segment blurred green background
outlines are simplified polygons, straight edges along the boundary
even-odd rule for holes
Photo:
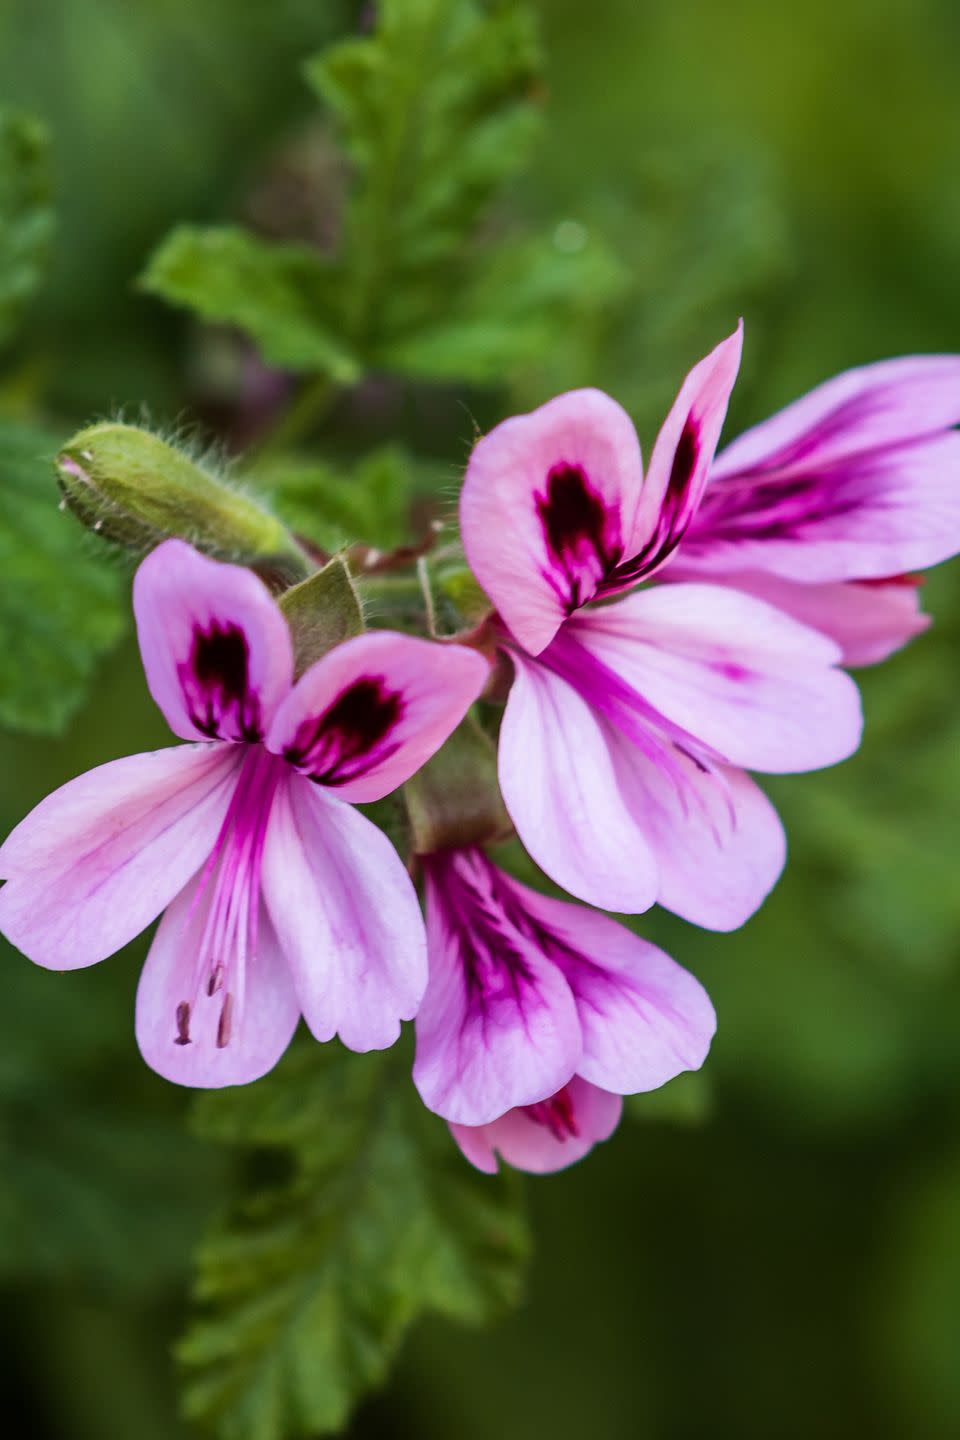
[[[703,1077],[633,1103],[616,1138],[571,1172],[529,1184],[536,1246],[528,1306],[487,1333],[426,1321],[407,1344],[390,1387],[358,1411],[355,1436],[520,1440],[535,1431],[562,1440],[835,1437],[952,1437],[960,1432],[960,886],[957,881],[960,720],[960,576],[947,570],[924,590],[936,627],[907,652],[862,677],[868,721],[863,751],[839,771],[771,784],[791,838],[791,862],[775,895],[742,934],[713,937],[656,913],[642,927],[705,980],[720,1013],[717,1042]],[[569,384],[599,383],[634,412],[646,447],[683,371],[745,315],[748,342],[728,435],[844,367],[899,353],[960,349],[959,10],[952,0],[726,0],[542,0],[547,122],[531,166],[500,205],[500,218],[549,229],[559,250],[603,244],[629,278],[615,304],[496,388],[406,387],[370,415],[344,406],[332,419],[333,443],[359,451],[379,424],[449,478],[462,468],[473,429]],[[52,275],[5,381],[8,406],[42,405],[65,436],[89,418],[120,412],[218,422],[218,343],[133,287],[146,256],[176,221],[225,221],[269,210],[278,157],[302,142],[317,108],[297,74],[302,57],[357,23],[359,7],[329,0],[0,0],[0,99],[36,113],[51,129],[59,217]],[[144,1070],[133,1045],[132,1003],[142,946],[93,971],[56,977],[4,950],[0,1058],[0,1362],[8,1413],[26,1412],[32,1437],[180,1437],[168,1347],[182,1324],[186,1255],[220,1193],[222,1159],[182,1134],[184,1097]],[[60,739],[0,736],[0,821],[6,829],[52,787],[95,763],[167,742],[129,638],[98,668],[93,695]]]

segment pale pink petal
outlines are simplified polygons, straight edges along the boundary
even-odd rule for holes
[[[17,826],[0,850],[0,873],[8,881],[0,892],[0,930],[31,959],[47,968],[65,970],[93,964],[118,950],[143,930],[201,868],[215,842],[235,785],[239,753],[233,746],[207,744],[177,747],[117,760],[84,774],[47,797]]]
[[[826,382],[737,438],[720,454],[713,468],[713,477],[719,479],[746,471],[822,466],[875,450],[930,436],[960,424],[960,355],[931,355],[891,359],[847,371]]]
[[[543,649],[569,613],[593,597],[607,573],[623,558],[623,539],[633,532],[642,483],[642,457],[633,424],[620,406],[603,392],[587,389],[563,394],[531,413],[507,420],[478,442],[470,457],[460,503],[461,532],[470,567],[513,634],[532,655]]]
[[[632,532],[625,539],[625,563],[619,568],[620,589],[655,570],[672,555],[696,513],[705,486],[740,365],[743,331],[742,321],[734,332],[693,368],[687,376],[655,442]]]
[[[931,566],[960,551],[960,434],[950,433],[820,464],[812,457],[782,471],[753,471],[712,480],[681,555],[685,567],[695,567],[702,573],[723,575],[733,570],[762,569],[806,583],[881,578]]]
[[[786,857],[786,841],[778,815],[759,787],[740,770],[706,763],[674,750],[675,774],[670,774],[612,729],[608,737],[622,793],[656,857],[659,875],[658,903],[696,925],[723,932],[740,927],[759,907],[780,876]]]
[[[431,978],[418,1016],[414,1082],[426,1106],[448,1120],[469,1125],[485,1124],[517,1105],[541,1102],[559,1089],[574,1075],[581,1052],[581,1031],[572,994],[560,970],[543,957],[536,945],[525,943],[502,913],[482,874],[475,877],[478,893],[472,901],[461,893],[447,894],[443,875],[426,866],[427,923]],[[472,857],[464,854],[455,863],[470,866]]]
[[[733,573],[723,577],[723,583],[767,601],[795,619],[829,637],[840,648],[843,664],[854,667],[871,665],[883,661],[929,627],[931,618],[920,610],[920,588],[916,578],[909,576],[873,581],[842,581],[820,584],[803,584],[784,579],[776,575],[754,571]]]
[[[345,1045],[356,1051],[387,1048],[399,1037],[401,1021],[414,1017],[426,984],[426,949],[423,923],[414,887],[395,849],[379,829],[350,806],[295,774],[276,793],[267,834],[262,873],[263,895],[281,947],[291,968],[301,1008],[312,1032],[322,1042],[338,1034]]]
[[[646,834],[625,805],[608,747],[608,729],[572,686],[540,664],[514,654],[515,677],[504,714],[499,741],[499,777],[505,803],[522,841],[534,860],[554,881],[575,896],[601,908],[630,913],[645,911],[657,899],[657,867]]]
[[[662,951],[601,912],[541,895],[504,875],[501,882],[515,895],[522,910],[535,921],[542,952],[562,970],[575,997],[583,1035],[583,1052],[577,1074],[596,1085],[621,1094],[656,1089],[683,1071],[699,1069],[706,1057],[717,1024],[709,996],[697,980]]]
[[[335,789],[339,798],[360,803],[381,799],[407,780],[447,739],[484,688],[489,671],[488,662],[474,650],[384,631],[367,633],[345,642],[313,665],[300,679],[278,710],[266,744],[314,781]]]
[[[552,1173],[568,1167],[585,1156],[594,1145],[609,1138],[616,1128],[622,1111],[622,1101],[619,1095],[609,1094],[576,1075],[565,1088],[573,1109],[578,1134],[557,1134],[546,1124],[533,1118],[527,1109],[515,1109],[487,1125],[476,1127],[452,1124],[449,1128],[464,1156],[477,1168],[487,1173],[496,1173],[498,1156],[516,1169],[537,1174]]]
[[[224,992],[209,994],[205,974],[198,976],[197,961],[213,892],[209,884],[197,901],[199,878],[190,882],[168,908],[157,931],[141,976],[136,1001],[136,1036],[142,1055],[151,1068],[168,1080],[190,1087],[211,1088],[249,1083],[271,1070],[285,1051],[295,1031],[301,1013],[292,980],[267,916],[261,911],[256,954],[247,961],[243,1006],[232,1013],[228,1043],[220,1045]],[[178,1024],[178,1009],[186,1003],[190,1008],[188,1024]]]
[[[771,773],[794,773],[834,764],[855,752],[861,738],[862,720],[859,696],[853,680],[833,665],[841,656],[830,640],[762,601],[724,586],[683,583],[648,587],[618,602],[575,617],[556,646],[559,654],[576,642],[635,691],[638,704],[651,708],[726,763]]]
[[[133,601],[143,662],[151,694],[175,733],[187,739],[260,740],[266,734],[277,706],[290,687],[293,672],[292,647],[286,621],[263,582],[246,568],[213,561],[180,540],[170,539],[159,546],[141,563],[134,581]]]

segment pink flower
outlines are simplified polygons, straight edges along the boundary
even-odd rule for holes
[[[700,983],[665,954],[604,914],[537,894],[496,868],[479,848],[437,852],[423,858],[426,891],[429,980],[418,1018],[414,1080],[425,1105],[448,1120],[461,1148],[479,1168],[494,1169],[493,1149],[519,1168],[556,1169],[572,1162],[613,1131],[620,1113],[619,1095],[657,1088],[682,1071],[702,1065],[715,1029],[715,1013]]]
[[[166,1078],[188,1085],[219,1086],[251,1081],[273,1067],[289,1042],[301,1012],[318,1040],[338,1035],[353,1050],[388,1047],[416,1011],[426,982],[425,935],[415,891],[397,854],[382,833],[348,803],[378,800],[407,779],[451,733],[484,684],[488,666],[471,651],[388,633],[369,633],[340,645],[293,683],[292,646],[285,618],[262,583],[248,570],[206,559],[181,542],[170,539],[143,561],[134,584],[134,604],[145,669],[151,693],[177,736],[196,743],[113,761],[69,783],[42,802],[0,847],[0,928],[32,961],[62,971],[96,963],[123,946],[165,910],[139,982],[136,1021],[138,1043],[147,1062]]]
[[[547,1100],[528,1106],[516,1108],[489,1124],[475,1127],[450,1123],[449,1128],[464,1156],[478,1169],[487,1173],[497,1173],[499,1157],[516,1169],[538,1174],[551,1173],[568,1167],[584,1157],[596,1144],[609,1138],[618,1125],[622,1110],[622,1098],[575,1076],[567,1085]]]
[[[836,669],[837,645],[761,600],[714,583],[655,585],[610,604],[592,605],[657,574],[681,544],[697,513],[740,360],[740,328],[690,372],[657,438],[644,479],[638,440],[627,414],[597,390],[570,392],[529,415],[507,420],[477,444],[470,459],[460,507],[463,539],[470,565],[498,611],[500,644],[515,669],[500,736],[500,782],[507,808],[529,853],[569,893],[605,909],[638,913],[656,901],[707,928],[735,929],[758,907],[782,870],[786,846],[776,812],[744,770],[789,773],[819,768],[847,757],[860,742],[860,700],[851,679]]]
[[[755,594],[836,639],[848,664],[869,664],[883,659],[928,626],[920,610],[914,573],[960,552],[960,435],[952,428],[960,422],[960,356],[929,356],[885,361],[841,374],[735,440],[714,462],[708,487],[687,536],[681,561],[668,578],[706,578]]]

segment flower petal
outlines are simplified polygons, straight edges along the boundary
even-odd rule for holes
[[[650,907],[656,899],[658,880],[656,863],[646,835],[625,804],[608,747],[608,731],[585,700],[568,683],[539,664],[513,655],[515,675],[501,726],[499,745],[499,778],[505,804],[522,841],[534,860],[554,881],[575,896],[601,908],[636,914]]]
[[[93,964],[121,948],[144,929],[198,871],[214,845],[234,788],[239,753],[229,746],[208,744],[177,747],[116,760],[82,775],[47,797],[17,826],[0,850],[0,873],[8,879],[0,894],[0,930],[29,957],[46,968],[66,970]]]
[[[740,770],[717,765],[708,767],[678,750],[672,754],[677,774],[671,775],[611,728],[609,744],[621,790],[656,859],[659,877],[658,902],[688,921],[710,930],[727,931],[738,928],[757,910],[778,879],[786,860],[786,841],[777,812],[757,785]]]
[[[858,746],[863,729],[860,702],[855,682],[832,665],[840,656],[831,641],[760,600],[723,586],[680,583],[652,586],[613,604],[576,617],[557,645],[565,654],[573,640],[634,690],[638,707],[650,707],[726,762],[769,773],[795,773],[830,765],[848,757]]]
[[[960,356],[918,356],[871,365],[836,377],[737,439],[716,460],[704,501],[688,536],[683,558],[702,570],[763,569],[804,582],[883,578],[936,564],[960,551],[960,436],[949,431],[960,422]]]
[[[672,555],[694,517],[701,500],[740,365],[743,331],[742,320],[733,334],[723,341],[688,373],[655,442],[634,523],[625,545],[626,560],[620,568],[619,587],[623,588],[658,568]]]
[[[206,985],[198,982],[196,961],[214,889],[208,886],[198,903],[195,898],[200,881],[198,876],[173,901],[160,923],[141,975],[136,1001],[136,1032],[138,1045],[148,1065],[167,1080],[186,1086],[210,1088],[250,1083],[272,1069],[289,1045],[301,1014],[290,974],[266,914],[261,910],[256,954],[247,963],[245,1000],[240,1014],[234,1013],[229,1043],[218,1046],[223,1006],[222,991],[210,996]],[[178,1026],[178,1009],[185,1003],[190,1006],[188,1027]],[[188,1028],[189,1040],[185,1041],[183,1028]]]
[[[561,395],[532,413],[506,420],[478,442],[470,457],[460,503],[461,532],[470,567],[513,634],[532,655],[544,648],[568,614],[594,596],[605,574],[622,559],[624,537],[632,532],[642,484],[642,459],[634,426],[621,406],[599,390],[583,389]]]
[[[561,969],[575,997],[583,1035],[583,1051],[577,1074],[603,1089],[625,1094],[658,1088],[683,1071],[699,1069],[706,1057],[717,1022],[710,999],[696,978],[659,949],[600,912],[539,894],[505,875],[502,883],[516,896],[520,910],[533,919],[543,953]]]
[[[848,370],[826,382],[735,439],[714,462],[713,480],[751,471],[828,465],[866,452],[928,437],[960,424],[960,355],[907,356]]]
[[[446,740],[481,693],[489,672],[488,662],[476,652],[458,645],[446,645],[387,631],[367,633],[345,642],[309,668],[280,706],[266,744],[321,785],[335,788],[340,798],[360,803],[381,799],[407,780]]]
[[[537,1174],[552,1173],[568,1167],[585,1156],[595,1144],[609,1138],[617,1127],[622,1111],[622,1101],[619,1095],[609,1094],[576,1075],[565,1088],[575,1119],[577,1134],[558,1135],[546,1124],[533,1118],[528,1110],[519,1108],[484,1126],[474,1127],[452,1124],[449,1128],[464,1156],[477,1168],[487,1173],[496,1173],[498,1156],[516,1169]]]
[[[282,949],[291,968],[303,1015],[315,1037],[324,1042],[338,1033],[345,1046],[357,1051],[388,1048],[399,1037],[401,1021],[415,1016],[427,981],[424,927],[414,887],[394,847],[375,825],[338,799],[293,774],[275,795],[264,851],[262,877],[264,897]]]
[[[247,568],[220,563],[200,554],[182,541],[171,539],[158,546],[140,565],[134,582],[133,601],[143,662],[150,691],[175,734],[187,739],[262,740],[280,701],[290,688],[293,672],[292,646],[286,621],[264,584]]]
[[[930,617],[921,611],[919,581],[916,577],[905,576],[873,581],[841,581],[819,584],[803,584],[759,571],[733,573],[723,577],[723,583],[764,600],[801,623],[829,637],[840,648],[843,665],[856,667],[882,662],[930,626]]]
[[[485,866],[470,854],[452,852],[459,877],[425,864],[430,979],[417,1021],[417,1047],[412,1078],[426,1106],[448,1120],[473,1126],[488,1123],[515,1106],[542,1101],[564,1086],[575,1073],[581,1050],[580,1027],[571,991],[559,969],[543,957],[536,945],[526,944],[500,910]],[[474,894],[464,902],[462,895],[472,887]],[[459,894],[446,893],[455,884]]]

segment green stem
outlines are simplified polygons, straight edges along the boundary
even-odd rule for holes
[[[304,383],[279,422],[256,450],[260,459],[295,447],[316,429],[328,415],[343,388],[324,374]]]

